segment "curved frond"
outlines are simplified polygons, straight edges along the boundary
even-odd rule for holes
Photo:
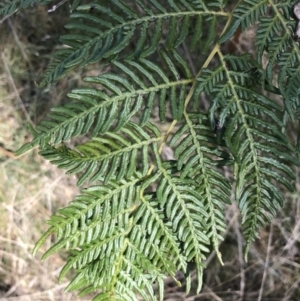
[[[250,244],[257,237],[259,228],[275,214],[283,204],[283,198],[278,188],[280,184],[293,191],[291,182],[294,178],[294,173],[289,166],[289,164],[299,165],[298,160],[291,155],[295,150],[281,131],[283,125],[279,117],[284,113],[282,108],[264,96],[250,89],[255,81],[251,77],[251,66],[250,61],[244,63],[242,68],[233,63],[240,58],[231,56],[225,56],[220,52],[218,52],[221,61],[220,74],[217,78],[214,71],[206,71],[199,80],[202,85],[202,89],[210,92],[213,98],[213,104],[211,108],[211,117],[219,111],[219,117],[222,127],[226,126],[226,143],[235,158],[235,174],[237,182],[236,189],[236,197],[243,216],[244,232],[247,243],[245,254],[246,259]]]
[[[297,40],[299,38],[297,34],[297,27],[298,20],[293,19],[297,17],[292,13],[293,7],[297,1],[278,1],[256,0],[252,1],[241,2],[236,8],[233,15],[235,16],[231,25],[221,38],[219,42],[223,42],[232,36],[239,26],[244,29],[258,21],[258,28],[256,36],[257,56],[257,62],[261,65],[264,54],[267,54],[268,64],[265,73],[266,80],[269,84],[273,84],[279,88],[281,95],[284,97],[285,109],[293,120],[300,93],[298,87],[298,81],[300,77],[300,51]],[[278,78],[274,80],[273,75],[279,66],[279,71]]]
[[[87,293],[93,285],[93,290],[101,287],[100,301],[108,294],[115,296],[128,293],[127,300],[135,300],[132,290],[137,289],[146,300],[153,300],[152,282],[159,281],[162,286],[163,275],[168,274],[175,279],[175,273],[179,270],[186,272],[187,262],[194,262],[196,266],[199,285],[198,292],[201,286],[205,255],[208,251],[209,237],[207,233],[207,226],[208,216],[200,194],[191,180],[184,180],[175,175],[176,167],[170,162],[162,163],[158,157],[158,170],[148,178],[136,173],[128,180],[110,181],[104,186],[93,186],[83,190],[83,194],[78,196],[65,208],[58,210],[56,215],[52,216],[49,222],[51,226],[36,245],[35,252],[49,235],[56,234],[55,244],[42,257],[46,258],[64,247],[70,250],[70,255],[67,262],[60,275],[60,280],[73,267],[77,274],[68,286],[68,290],[83,290],[82,294]],[[148,194],[142,192],[154,181],[158,181],[157,193]],[[153,152],[158,155],[157,148]]]
[[[144,177],[148,171],[149,165],[149,148],[154,144],[158,144],[162,137],[159,131],[155,126],[148,123],[142,128],[131,122],[130,122],[117,133],[110,132],[96,137],[84,144],[76,146],[76,150],[63,145],[57,148],[52,147],[45,148],[39,152],[43,157],[60,168],[67,169],[67,174],[81,173],[77,184],[80,185],[87,181],[91,182],[104,179],[104,185],[111,179],[121,180],[125,177],[130,178],[139,167]]]
[[[240,26],[242,30],[244,30],[251,25],[255,25],[255,22],[259,21],[260,17],[266,15],[268,3],[268,0],[252,0],[248,1],[239,1],[238,5],[235,8],[232,15],[232,20],[230,25],[221,37],[218,43],[223,43],[233,36],[236,31]]]
[[[159,178],[156,192],[156,196],[159,203],[159,207],[164,211],[167,219],[169,221],[173,231],[177,237],[181,244],[182,252],[187,258],[187,262],[194,262],[197,271],[198,285],[197,291],[200,291],[202,284],[202,278],[205,255],[208,252],[209,236],[207,229],[208,227],[207,222],[209,218],[208,213],[202,201],[201,195],[197,190],[197,186],[192,179],[183,179],[175,175],[177,168],[174,162],[167,162],[161,163],[157,157],[157,163]]]
[[[218,149],[217,138],[214,132],[211,128],[205,115],[197,114],[189,114],[185,113],[184,123],[173,136],[170,145],[172,146],[176,144],[175,153],[175,157],[177,160],[177,166],[180,171],[180,177],[182,180],[189,178],[195,180],[196,189],[207,213],[206,224],[206,234],[209,238],[212,245],[220,261],[222,262],[221,255],[218,249],[219,243],[223,240],[222,233],[226,230],[225,219],[225,203],[230,204],[230,200],[231,186],[228,180],[223,176],[221,172],[215,169],[216,165],[228,164],[230,157],[227,153]]]
[[[79,135],[83,135],[91,130],[93,136],[110,131],[116,131],[125,125],[133,117],[141,111],[140,118],[140,126],[145,125],[148,121],[156,100],[159,100],[159,116],[161,120],[165,119],[167,99],[168,99],[170,110],[173,118],[179,120],[183,114],[184,103],[187,92],[187,87],[192,84],[194,80],[189,73],[185,62],[180,60],[179,69],[165,52],[161,52],[171,75],[169,78],[162,69],[148,60],[142,59],[135,61],[128,61],[124,63],[118,62],[113,62],[117,69],[125,75],[119,75],[111,73],[105,73],[98,76],[90,77],[86,77],[85,82],[93,84],[99,84],[102,89],[90,88],[83,88],[74,90],[67,95],[72,101],[61,107],[52,108],[52,113],[48,115],[51,120],[43,120],[36,128],[36,132],[33,141],[23,146],[17,153],[19,154],[37,145],[42,145],[43,147],[48,143],[52,145],[58,144],[71,138]]]
[[[90,243],[96,240],[101,241],[107,236],[112,235],[114,231],[118,229],[118,224],[121,228],[123,224],[119,218],[123,218],[123,214],[135,210],[137,204],[139,199],[139,182],[142,176],[140,174],[136,174],[127,180],[123,179],[119,181],[113,180],[109,181],[105,186],[100,185],[96,186],[92,186],[83,190],[83,194],[76,197],[75,200],[69,203],[68,207],[59,209],[56,214],[52,216],[48,222],[51,226],[49,231],[40,239],[36,246],[35,253],[47,236],[56,233],[56,243],[45,253],[44,258],[46,258],[52,254],[63,248],[74,249]]]
[[[266,52],[269,60],[266,72],[267,79],[270,83],[274,82],[273,75],[278,65],[279,67],[279,72],[277,81],[277,85],[284,98],[286,110],[292,119],[294,118],[295,111],[297,104],[297,100],[300,94],[300,90],[297,88],[300,75],[300,50],[295,38],[297,35],[295,31],[297,21],[290,19],[296,17],[291,13],[292,9],[292,5],[295,4],[295,1],[283,1],[273,2],[272,0],[270,7],[270,12],[268,17],[261,18],[260,21],[256,38],[256,44],[258,48],[257,57],[260,63],[262,59],[263,53]]]
[[[170,49],[178,47],[190,35],[191,48],[196,49],[201,45],[200,41],[204,41],[203,52],[207,51],[216,34],[216,19],[218,15],[227,17],[227,13],[220,11],[213,11],[205,5],[203,0],[188,1],[184,0],[175,2],[170,0],[165,3],[155,0],[144,2],[143,0],[135,1],[137,5],[127,5],[126,1],[112,0],[109,4],[105,1],[97,1],[77,7],[76,12],[71,14],[71,22],[65,26],[72,32],[70,34],[62,36],[61,40],[66,46],[56,52],[56,61],[49,66],[41,85],[55,81],[76,66],[84,66],[104,59],[110,61],[123,54],[123,50],[133,43],[134,49],[126,59],[137,58],[145,58],[154,52],[160,44],[161,40],[166,39],[165,48]],[[206,36],[203,31],[203,23],[208,30]]]

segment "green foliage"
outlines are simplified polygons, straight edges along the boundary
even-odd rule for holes
[[[120,0],[112,0],[109,8],[105,1],[94,2],[78,6],[75,12],[70,15],[71,21],[65,27],[71,30],[70,34],[61,36],[61,40],[67,47],[56,53],[56,60],[49,66],[41,85],[55,81],[73,68],[79,66],[81,67],[101,60],[106,63],[116,59],[124,58],[128,59],[143,58],[153,54],[163,39],[166,49],[175,49],[184,42],[188,36],[192,36],[190,45],[192,50],[196,49],[201,40],[203,33],[203,24],[210,24],[209,33],[206,38],[202,49],[205,53],[216,35],[216,17],[226,15],[223,11],[216,12],[209,9],[203,1],[181,1],[177,4],[173,1],[168,1],[164,6],[160,1],[154,0],[145,2],[141,0],[135,1],[137,5],[129,6]],[[135,45],[130,54],[125,51],[134,40]]]
[[[64,106],[53,108],[49,116],[32,130],[34,139],[16,152],[20,154],[38,145],[41,155],[70,174],[78,174],[78,185],[85,185],[80,195],[50,218],[48,230],[35,245],[34,254],[50,235],[54,235],[54,243],[42,258],[64,249],[69,249],[67,262],[60,274],[60,281],[72,267],[76,273],[67,290],[80,290],[80,296],[97,290],[96,300],[138,300],[140,294],[144,300],[156,300],[152,284],[158,283],[159,299],[163,300],[163,282],[165,275],[169,275],[180,285],[176,277],[176,271],[182,271],[186,277],[186,291],[191,289],[191,276],[187,265],[192,263],[197,272],[198,290],[200,292],[206,255],[214,250],[222,263],[219,247],[225,228],[225,211],[233,189],[242,215],[246,260],[250,245],[259,234],[259,229],[269,221],[284,204],[282,189],[293,190],[294,166],[299,166],[299,137],[296,145],[285,132],[289,121],[299,117],[300,49],[294,34],[297,22],[291,11],[296,1],[253,0],[241,1],[233,8],[227,1],[181,0],[158,0],[96,1],[74,1],[70,21],[66,26],[71,32],[61,37],[64,47],[56,52],[55,59],[44,75],[43,85],[56,81],[74,68],[100,62],[108,71],[96,76],[85,77],[85,87],[73,90]],[[245,30],[258,23],[256,38],[256,57],[226,53],[228,40],[240,30]],[[15,1],[1,4],[0,14],[9,14],[18,9],[28,7],[33,1]],[[200,59],[194,64],[199,70],[196,76],[190,69],[185,48],[194,51]],[[168,159],[163,158],[163,149],[167,143],[174,151],[174,158]],[[208,110],[203,109],[201,94],[206,96],[210,105]],[[84,143],[71,148],[77,136],[84,136]],[[232,171],[233,177],[225,178],[224,167]]]

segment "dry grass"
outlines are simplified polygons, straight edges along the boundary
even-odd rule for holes
[[[66,8],[63,6],[49,17],[45,8],[38,7],[0,22],[1,49],[0,82],[0,243],[0,300],[20,301],[35,300],[77,300],[75,294],[63,292],[67,282],[57,284],[57,278],[64,261],[65,254],[54,255],[45,262],[40,261],[40,256],[49,246],[49,241],[34,259],[30,253],[36,241],[47,228],[45,221],[57,208],[65,206],[78,191],[73,177],[66,177],[64,173],[39,157],[36,150],[15,159],[12,152],[30,139],[26,128],[25,121],[36,123],[46,114],[49,107],[62,103],[66,92],[80,82],[80,74],[73,73],[56,85],[59,89],[38,89],[35,83],[39,81],[39,77],[50,58],[62,28]],[[300,210],[299,193],[290,194],[286,193],[286,206],[272,223],[260,232],[261,239],[256,241],[250,250],[249,262],[245,265],[243,257],[243,241],[239,216],[236,203],[229,207],[226,216],[228,226],[225,239],[220,248],[223,254],[224,267],[220,265],[213,253],[207,260],[203,290],[199,295],[191,294],[187,297],[182,290],[175,287],[171,281],[166,281],[166,300],[195,300],[200,301],[219,300],[227,301],[242,300],[273,301],[277,300],[294,301],[300,300],[300,254],[299,250],[300,218]],[[299,178],[298,174],[297,187],[300,192]]]
[[[36,40],[41,40],[47,36],[47,30],[51,28],[53,36],[48,36],[49,39],[57,39],[53,25],[55,20],[50,19],[43,28],[41,20],[36,19],[46,17],[46,9],[38,7],[35,11],[8,18],[0,26],[1,47],[0,70],[0,189],[0,257],[0,300],[77,300],[77,295],[63,292],[67,284],[67,280],[59,286],[56,279],[64,262],[63,256],[56,255],[46,262],[40,261],[40,256],[49,246],[49,242],[34,259],[31,253],[34,245],[40,236],[47,228],[45,221],[59,207],[65,206],[74,196],[79,191],[76,187],[74,178],[65,177],[64,173],[42,159],[35,150],[18,158],[14,157],[13,150],[15,150],[30,139],[26,125],[26,121],[35,123],[45,114],[50,106],[63,100],[63,96],[54,91],[38,90],[35,83],[39,79],[39,75],[50,53],[46,53],[45,46],[38,44]]]

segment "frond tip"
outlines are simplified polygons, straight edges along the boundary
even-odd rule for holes
[[[229,182],[219,171],[214,168],[217,164],[221,165],[230,159],[230,155],[225,152],[222,152],[218,149],[217,138],[210,126],[206,116],[201,114],[189,114],[185,113],[185,122],[174,135],[170,143],[171,147],[176,144],[175,153],[178,168],[181,172],[181,179],[193,179],[196,185],[195,189],[199,194],[199,198],[204,205],[207,213],[206,222],[207,227],[206,232],[221,263],[222,263],[221,254],[218,249],[220,243],[223,239],[222,234],[226,229],[224,213],[225,209],[224,204],[230,204],[230,194],[231,186]]]
[[[231,56],[225,56],[220,52],[218,52],[222,64],[214,70],[205,70],[200,80],[202,89],[213,97],[213,103],[211,107],[211,117],[219,111],[219,120],[224,124],[227,119],[226,125],[225,140],[235,160],[236,196],[243,217],[244,233],[247,242],[245,253],[246,260],[250,245],[258,235],[259,228],[265,225],[265,222],[270,220],[270,215],[275,215],[283,203],[283,198],[275,183],[285,186],[289,190],[294,191],[291,182],[295,177],[293,171],[289,165],[299,165],[298,160],[293,157],[295,150],[281,130],[283,126],[282,122],[278,117],[283,111],[281,107],[266,97],[255,91],[255,85],[256,79],[254,74],[249,72],[252,68],[250,61]],[[239,66],[235,63],[239,61]]]

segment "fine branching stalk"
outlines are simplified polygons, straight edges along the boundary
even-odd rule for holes
[[[70,32],[60,38],[63,45],[56,53],[53,61],[45,72],[41,85],[49,85],[67,74],[73,69],[95,64],[105,67],[106,72],[84,78],[85,85],[71,91],[68,95],[69,100],[62,106],[52,108],[51,113],[31,130],[33,138],[15,153],[19,155],[36,146],[40,148],[40,155],[70,174],[78,175],[78,185],[83,187],[80,194],[64,208],[58,210],[48,221],[49,228],[36,244],[34,255],[51,235],[53,243],[42,259],[61,250],[68,250],[68,259],[59,276],[60,281],[72,268],[76,273],[66,290],[80,290],[80,296],[97,291],[96,300],[163,300],[164,278],[170,275],[177,284],[176,272],[181,270],[186,277],[186,292],[191,288],[191,265],[196,271],[198,284],[197,293],[201,290],[204,259],[213,250],[222,264],[222,257],[219,246],[224,237],[226,204],[232,203],[230,197],[233,190],[242,215],[245,260],[247,261],[250,245],[259,235],[259,229],[272,219],[284,204],[283,189],[294,190],[295,167],[299,165],[300,138],[294,142],[286,132],[287,124],[299,118],[300,51],[298,37],[298,16],[292,12],[297,1],[253,0],[241,1],[169,0],[103,0],[85,1],[70,1],[70,20],[66,27]],[[228,51],[230,40],[251,27],[256,30],[255,44],[256,56]],[[34,5],[58,4],[49,0],[6,0],[0,4],[0,15],[5,16]],[[163,157],[163,149],[167,145],[173,149],[174,155],[170,160]],[[77,136],[85,136],[84,143],[74,146]],[[225,178],[224,165],[232,171],[232,177]],[[153,287],[153,282],[158,286],[157,297]],[[197,76],[190,70],[197,68]]]

